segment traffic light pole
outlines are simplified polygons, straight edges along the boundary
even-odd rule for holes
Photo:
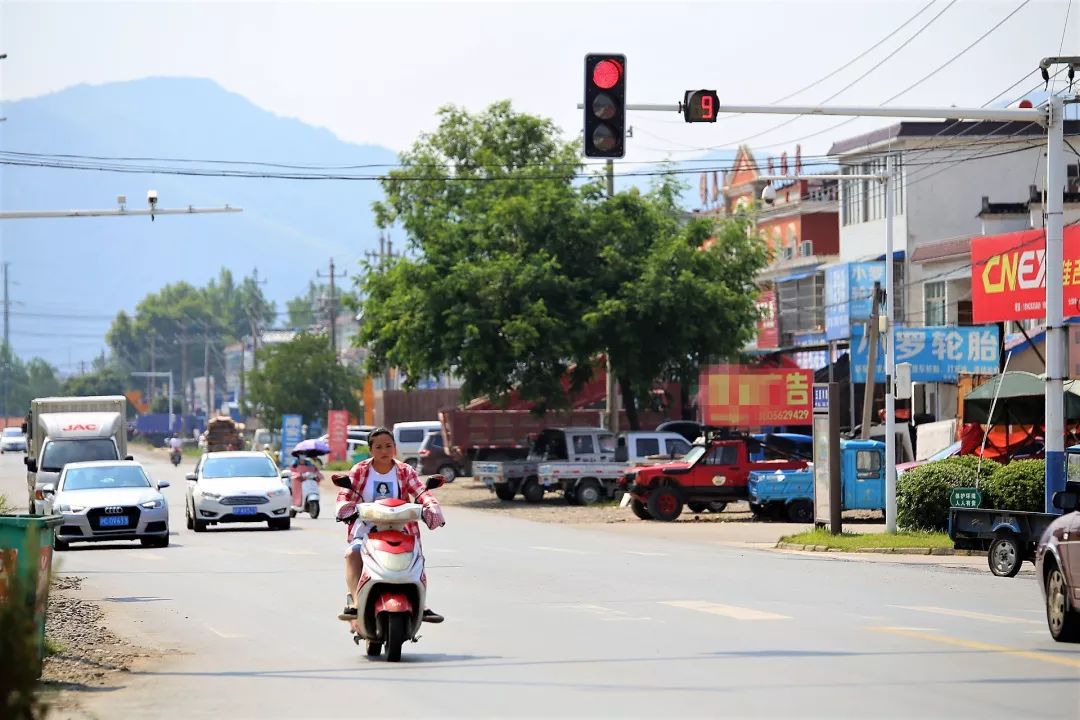
[[[616,378],[611,361],[610,350],[605,354],[606,360],[606,399],[607,425],[610,432],[619,433],[619,407]],[[608,199],[614,198],[614,165],[612,159],[607,159],[606,164],[606,191]]]
[[[1045,108],[886,107],[798,105],[716,105],[715,113],[803,115],[941,119],[1039,123],[1047,129],[1046,236],[1046,267],[1059,269],[1063,266],[1064,100],[1051,94]],[[1046,512],[1056,512],[1052,505],[1053,494],[1065,488],[1064,447],[1064,408],[1063,381],[1065,374],[1065,328],[1063,324],[1063,288],[1060,270],[1046,272],[1046,334],[1047,340],[1045,412],[1046,422],[1046,485],[1045,506]],[[889,327],[884,359],[887,375],[886,416],[893,421],[894,397],[891,391],[894,370],[893,309],[895,300],[892,255],[892,223],[888,221],[886,235],[886,296]],[[887,521],[889,531],[895,530],[895,455],[887,455]],[[683,113],[683,104],[628,104],[626,110]],[[1039,62],[1045,78],[1047,67],[1065,63],[1074,69],[1080,67],[1080,57],[1049,57]],[[892,182],[886,178],[886,212],[892,211]],[[887,433],[887,444],[896,439]],[[893,171],[891,161],[887,175]]]

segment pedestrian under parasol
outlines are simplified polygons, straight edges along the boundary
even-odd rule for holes
[[[968,394],[964,401],[964,422],[985,425],[1016,424],[1020,425],[1043,424],[1045,420],[1045,377],[1022,371],[1009,371],[994,377]],[[1071,421],[1080,420],[1080,384],[1073,380],[1065,384],[1065,419]],[[995,393],[997,397],[995,406]]]
[[[294,456],[304,455],[310,457],[326,455],[330,453],[330,449],[328,443],[321,439],[308,439],[297,444],[293,449],[290,454]]]

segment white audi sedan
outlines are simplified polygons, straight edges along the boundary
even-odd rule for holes
[[[187,475],[188,484],[185,510],[187,527],[196,532],[203,532],[211,525],[221,523],[240,523],[267,522],[271,529],[286,530],[290,528],[291,493],[286,487],[275,463],[263,452],[248,451],[209,452],[202,456],[194,472]]]
[[[143,546],[164,547],[169,545],[168,506],[160,491],[170,485],[165,479],[155,485],[140,464],[134,461],[92,461],[66,464],[58,479],[56,487],[45,485],[43,489],[46,499],[45,513],[63,515],[64,521],[54,535],[54,549],[67,550],[71,542],[95,541],[140,540]]]

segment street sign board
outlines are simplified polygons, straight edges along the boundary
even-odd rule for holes
[[[815,415],[821,413],[828,413],[829,409],[829,388],[827,383],[815,383],[813,387],[813,411]]]
[[[895,362],[911,364],[910,382],[956,382],[960,373],[993,375],[997,373],[999,359],[998,328],[994,326],[937,327],[897,328]],[[851,335],[851,363],[853,382],[866,383],[869,340],[863,327],[854,326]],[[876,366],[876,382],[885,383],[883,346],[879,343]]]
[[[303,439],[301,426],[302,424],[302,416],[294,414],[282,415],[280,463],[283,466],[287,464],[292,449]]]
[[[347,410],[330,410],[328,414],[328,428],[330,452],[329,461],[345,461],[347,454],[348,426],[349,414]]]
[[[965,508],[979,508],[982,504],[982,494],[980,490],[976,488],[955,488],[950,491],[950,507]]]
[[[813,370],[778,368],[767,369],[730,365],[711,365],[705,367],[700,375],[699,405],[704,423],[711,426],[732,427],[755,427],[775,425],[808,425],[811,417],[811,387],[813,383]]]

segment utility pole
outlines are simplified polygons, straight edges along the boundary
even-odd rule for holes
[[[209,325],[205,323],[204,328],[204,377],[206,401],[206,411],[207,423],[209,421],[212,403],[212,399],[209,372],[209,359],[210,355],[209,332]]]
[[[606,412],[608,429],[613,433],[617,433],[619,429],[619,400],[614,369],[611,360],[610,347],[605,354],[606,362]],[[614,168],[612,159],[608,159],[605,164],[606,183],[606,193],[609,200],[614,197]]]
[[[5,357],[3,371],[3,400],[3,417],[7,417],[9,413],[8,403],[9,393],[10,369],[13,354],[10,344],[10,324],[9,275],[10,262],[4,261],[2,265],[3,279],[3,338],[5,349]]]
[[[881,289],[880,282],[875,282],[872,297],[871,313],[865,334],[868,344],[868,364],[866,381],[864,385],[864,399],[862,411],[861,432],[861,439],[869,441],[872,422],[872,409],[876,386],[876,374],[877,352],[880,335],[879,331],[880,325],[879,314]]]
[[[336,359],[338,354],[336,323],[337,313],[337,304],[335,279],[347,277],[349,273],[345,272],[339,275],[335,273],[335,266],[333,258],[330,258],[329,275],[324,275],[319,272],[316,273],[319,278],[329,278],[329,292],[328,311],[330,338],[330,343]]]
[[[152,405],[154,397],[154,380],[156,368],[156,359],[155,344],[156,334],[152,328],[150,334],[150,374],[147,378],[147,402],[152,412]]]

